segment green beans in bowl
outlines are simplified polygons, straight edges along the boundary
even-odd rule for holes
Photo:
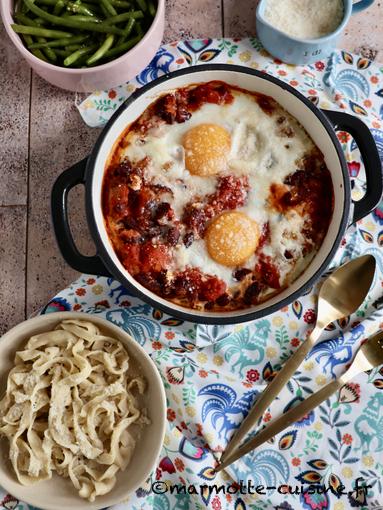
[[[141,71],[152,59],[162,40],[164,25],[164,0],[18,0],[14,3],[10,0],[1,0],[1,15],[8,34],[16,46],[37,73],[53,84],[66,89],[78,91],[92,91],[116,86],[129,80]]]

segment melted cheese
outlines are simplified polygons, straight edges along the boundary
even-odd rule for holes
[[[185,205],[196,196],[202,197],[215,192],[217,176],[200,177],[192,174],[185,168],[185,155],[182,143],[183,136],[192,128],[204,123],[208,119],[210,123],[222,126],[231,134],[232,146],[228,160],[226,173],[249,176],[251,191],[245,212],[256,221],[265,218],[262,212],[269,193],[270,186],[273,182],[282,183],[285,177],[296,170],[296,160],[301,158],[306,152],[313,148],[313,143],[296,120],[289,116],[288,120],[295,133],[293,138],[281,137],[275,116],[265,115],[252,96],[236,92],[233,103],[226,105],[205,104],[187,121],[180,124],[162,125],[149,131],[144,140],[138,133],[131,133],[128,146],[121,153],[122,157],[126,157],[134,163],[147,156],[151,157],[151,164],[145,173],[154,183],[168,186],[174,193],[173,207],[179,218]],[[286,111],[280,113],[286,116]]]
[[[205,241],[200,239],[195,241],[188,249],[182,244],[175,249],[173,257],[174,270],[183,270],[189,267],[201,267],[206,274],[215,275],[230,285],[234,283],[232,276],[233,269],[217,263],[210,257],[206,247]],[[255,257],[253,257],[251,262],[255,263]]]
[[[280,274],[280,280],[284,281],[287,277],[289,282],[293,280],[291,277],[295,272],[295,267],[298,260],[302,261],[303,265],[302,270],[309,264],[310,258],[305,262],[302,257],[302,250],[305,243],[307,241],[301,231],[306,219],[292,210],[288,212],[285,216],[276,212],[269,214],[270,244],[266,244],[262,251],[266,256],[270,256],[278,269]],[[293,255],[293,259],[286,259],[285,254],[286,249]]]
[[[247,175],[249,180],[250,188],[246,205],[235,210],[242,212],[255,221],[261,230],[263,224],[270,222],[271,243],[264,247],[263,253],[270,256],[280,272],[282,283],[294,269],[296,258],[300,258],[305,240],[301,232],[305,220],[294,211],[284,216],[270,207],[268,201],[271,184],[276,183],[282,184],[285,178],[297,170],[297,161],[314,148],[312,141],[297,121],[281,108],[270,115],[265,114],[251,95],[235,91],[233,103],[225,105],[203,104],[187,122],[161,125],[148,131],[144,138],[139,133],[129,132],[129,142],[120,155],[136,162],[149,155],[151,161],[145,172],[146,179],[156,184],[169,187],[173,194],[171,205],[178,219],[182,218],[185,205],[192,201],[198,201],[216,190],[218,176],[214,175],[203,176],[191,175],[185,165],[185,153],[182,143],[184,135],[191,129],[207,122],[223,127],[230,134],[231,145],[224,174]],[[232,269],[219,264],[210,257],[204,240],[197,240],[187,249],[182,243],[173,250],[172,271],[179,271],[189,267],[197,267],[207,274],[215,275],[223,280],[230,288],[237,283],[232,276]],[[253,270],[258,258],[253,254],[242,266]],[[287,260],[284,256],[285,249],[294,253],[294,260]],[[282,129],[287,126],[293,132],[293,136],[286,134]]]

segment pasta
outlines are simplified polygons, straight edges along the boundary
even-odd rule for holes
[[[137,441],[129,430],[133,424],[142,426],[149,423],[145,409],[139,409],[138,398],[145,390],[145,380],[140,376],[128,378],[129,356],[121,342],[103,334],[95,324],[81,320],[63,320],[54,330],[31,337],[23,350],[16,353],[14,366],[8,375],[6,391],[0,403],[0,435],[7,437],[10,443],[10,459],[20,484],[27,485],[51,478],[54,471],[60,476],[69,477],[81,497],[94,501],[96,497],[110,492],[116,482],[116,474],[128,466]]]

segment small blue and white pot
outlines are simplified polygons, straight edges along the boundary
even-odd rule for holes
[[[346,26],[352,14],[362,11],[372,4],[375,0],[360,0],[353,4],[353,0],[344,0],[344,15],[342,21],[335,31],[323,37],[312,39],[302,39],[296,38],[285,33],[276,28],[266,21],[264,14],[267,0],[260,0],[256,13],[256,22],[257,36],[265,48],[270,54],[286,63],[300,65],[308,64],[322,59],[328,57],[336,47],[338,40]]]

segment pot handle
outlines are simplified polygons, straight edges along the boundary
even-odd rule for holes
[[[351,115],[342,112],[327,110],[321,110],[328,118],[336,131],[346,131],[353,137],[360,151],[365,168],[367,189],[363,198],[358,201],[354,202],[354,207],[352,224],[363,218],[373,210],[378,205],[381,200],[383,191],[383,184],[382,165],[376,144],[372,135],[369,129],[363,121]]]
[[[98,255],[92,256],[85,256],[80,253],[75,245],[68,221],[68,210],[67,203],[69,191],[75,186],[79,184],[85,184],[85,174],[87,157],[66,170],[58,177],[53,186],[51,197],[51,211],[54,231],[59,248],[64,259],[72,268],[82,273],[106,276],[111,276]]]
[[[352,14],[358,13],[372,5],[374,2],[374,0],[360,0],[352,5]]]

